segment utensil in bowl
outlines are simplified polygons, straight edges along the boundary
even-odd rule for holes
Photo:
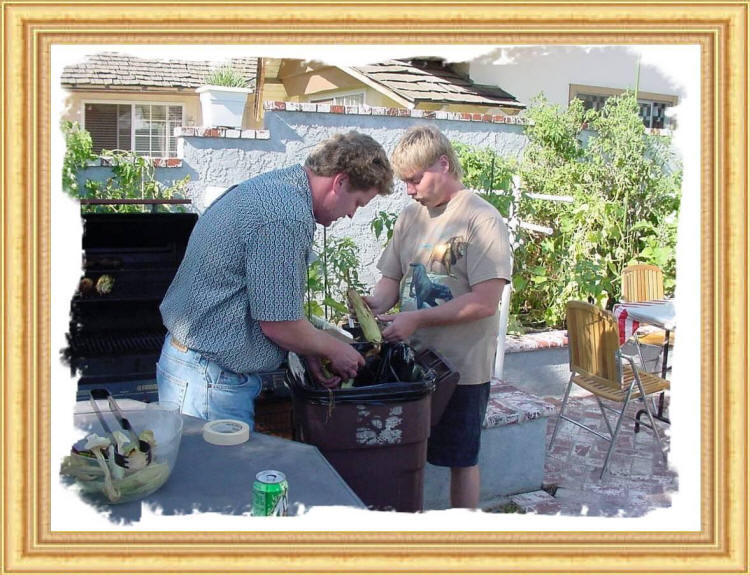
[[[124,417],[116,401],[107,388],[93,389],[90,393],[92,400],[101,399],[106,399],[111,410],[114,414],[120,425],[128,434],[132,443],[138,446],[138,450],[145,455],[146,465],[152,461],[151,446],[148,442],[140,438],[138,434],[133,429],[128,419]],[[128,458],[126,455],[126,468]]]
[[[119,495],[113,496],[113,490],[107,491],[104,479],[104,472],[93,457],[87,457],[77,452],[76,447],[82,444],[83,440],[79,441],[62,463],[61,472],[67,483],[75,482],[83,498],[94,504],[117,504],[142,499],[157,491],[168,479],[176,463],[179,451],[183,426],[182,415],[166,406],[162,407],[131,400],[117,402],[118,406],[124,416],[136,430],[143,430],[142,436],[152,435],[151,446],[152,460],[150,464],[141,469],[121,469],[122,475],[112,477],[111,486],[118,491]],[[89,437],[104,434],[102,420],[87,402],[79,402],[76,406],[74,422],[79,434]]]

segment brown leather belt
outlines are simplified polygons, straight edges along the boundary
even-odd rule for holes
[[[174,338],[174,336],[170,336],[170,344],[174,347],[180,351],[184,353],[188,350],[187,346],[184,345]]]

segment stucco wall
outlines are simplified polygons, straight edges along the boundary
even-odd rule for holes
[[[370,135],[382,144],[387,153],[391,153],[406,128],[419,123],[434,123],[452,140],[475,146],[491,147],[504,156],[519,157],[526,142],[522,125],[472,121],[425,119],[395,116],[277,111],[265,110],[265,124],[271,138],[262,139],[183,137],[182,166],[177,168],[157,168],[157,178],[164,183],[190,174],[191,178],[189,188],[195,210],[201,212],[216,194],[218,188],[224,188],[264,172],[295,163],[302,163],[314,146],[337,132],[356,130]],[[368,225],[379,210],[398,212],[410,201],[402,184],[397,181],[393,194],[388,197],[378,197],[367,206],[359,210],[352,220],[344,219],[333,224],[329,229],[329,237],[349,236],[356,241],[361,250],[361,280],[372,285],[379,277],[375,265],[382,249]],[[108,173],[107,168],[89,168],[81,174],[81,178],[104,179]],[[319,228],[319,242],[323,234]]]
[[[207,186],[224,187],[261,173],[293,163],[302,163],[315,145],[338,132],[356,130],[374,137],[390,155],[405,129],[415,124],[429,122],[421,119],[391,117],[266,111],[266,124],[272,137],[266,141],[250,140],[246,143],[206,138],[185,138],[183,166],[189,166],[192,182],[191,188],[197,210],[205,208],[205,191]],[[381,210],[398,212],[409,200],[402,183],[397,182],[390,197],[378,197],[356,213],[352,220],[344,219],[333,224],[328,230],[331,237],[349,236],[354,239],[361,250],[361,279],[370,285],[379,278],[375,265],[382,249],[369,227],[371,219]],[[522,126],[477,122],[430,120],[442,130],[450,140],[481,147],[491,147],[504,156],[519,157],[526,142]]]

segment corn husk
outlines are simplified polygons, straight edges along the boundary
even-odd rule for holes
[[[355,313],[358,322],[362,330],[362,334],[367,341],[374,344],[378,344],[382,343],[382,335],[376,319],[369,307],[357,291],[351,288],[347,292],[347,297],[351,306]]]

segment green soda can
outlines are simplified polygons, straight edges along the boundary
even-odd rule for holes
[[[259,472],[256,476],[256,479],[253,485],[253,501],[252,516],[286,516],[288,508],[288,484],[284,473],[274,470],[267,470]]]

